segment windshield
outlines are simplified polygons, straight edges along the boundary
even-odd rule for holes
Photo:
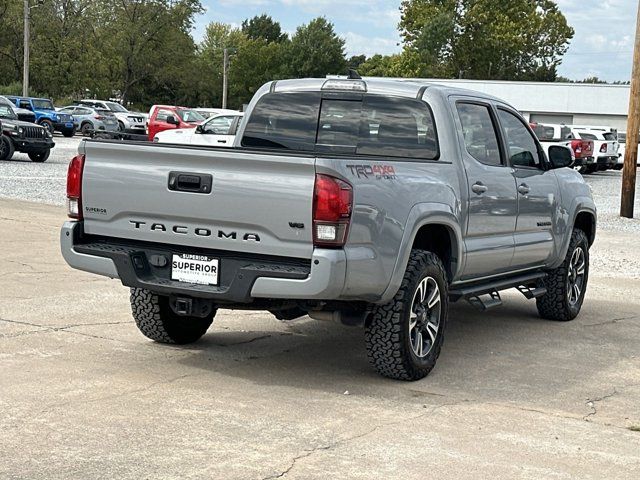
[[[111,111],[116,112],[128,113],[128,110],[120,104],[116,102],[105,102],[106,105]]]
[[[41,99],[36,99],[32,100],[32,102],[34,109],[46,110],[54,110],[54,108],[53,104],[51,100]]]
[[[178,109],[176,112],[179,117],[183,121],[187,123],[192,123],[201,122],[205,120],[205,119],[201,114],[194,110],[186,109]]]
[[[11,107],[5,104],[0,104],[0,118],[17,119],[17,117],[15,113]]]

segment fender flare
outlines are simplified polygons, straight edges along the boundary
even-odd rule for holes
[[[580,213],[588,213],[592,215],[594,220],[594,231],[593,236],[595,240],[597,221],[597,212],[595,204],[592,198],[588,196],[578,196],[573,199],[567,216],[570,220],[566,233],[561,245],[559,258],[550,267],[551,269],[556,268],[561,265],[564,260],[569,247],[572,233],[577,218]],[[590,239],[591,244],[593,239]]]
[[[389,302],[398,291],[405,273],[414,241],[420,229],[427,225],[441,225],[447,228],[452,236],[452,279],[457,278],[462,270],[463,266],[463,239],[459,219],[449,204],[427,202],[414,205],[409,213],[391,278],[378,303],[383,304]]]

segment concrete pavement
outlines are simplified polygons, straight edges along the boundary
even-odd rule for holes
[[[442,355],[433,373],[421,382],[405,383],[380,378],[368,365],[361,330],[303,319],[283,324],[264,312],[220,311],[209,333],[198,343],[184,348],[153,344],[139,334],[129,314],[128,291],[116,281],[74,271],[65,265],[58,250],[58,230],[65,217],[63,208],[0,199],[0,479],[184,478],[251,479],[403,478],[508,479],[521,478],[640,479],[640,418],[640,254],[637,235],[602,231],[593,249],[590,284],[582,314],[570,324],[539,320],[534,304],[517,293],[504,295],[506,305],[483,315],[464,303],[453,305]]]

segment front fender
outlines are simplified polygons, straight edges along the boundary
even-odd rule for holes
[[[550,266],[550,268],[556,268],[560,266],[564,260],[569,247],[572,233],[578,214],[585,212],[589,213],[594,216],[594,221],[597,225],[597,212],[595,204],[591,196],[585,195],[581,195],[573,198],[569,207],[567,210],[567,216],[570,220],[569,228],[567,228],[559,250],[559,257]],[[594,227],[594,238],[595,236],[595,225]]]
[[[423,226],[436,224],[445,226],[449,229],[452,236],[452,280],[458,278],[462,269],[463,249],[462,233],[459,219],[453,207],[446,204],[429,202],[414,205],[410,211],[408,216],[393,272],[389,283],[378,303],[386,303],[390,301],[399,289],[404,276],[413,244],[417,234]]]

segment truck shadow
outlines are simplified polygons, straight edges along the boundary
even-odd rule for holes
[[[572,322],[551,322],[539,318],[534,303],[508,293],[504,306],[482,313],[465,303],[452,305],[442,353],[434,370],[427,378],[417,382],[400,382],[379,377],[367,361],[362,328],[353,328],[307,320],[289,323],[281,330],[244,332],[240,331],[216,331],[215,327],[192,349],[193,354],[179,360],[185,365],[268,386],[277,385],[336,393],[347,391],[378,396],[434,394],[462,398],[470,397],[492,401],[513,401],[527,398],[533,401],[570,390],[576,385],[588,383],[620,358],[633,355],[640,336],[638,316],[623,328],[610,322],[616,319],[635,315],[633,305],[625,307],[613,302],[587,301],[579,318]],[[248,327],[245,320],[238,330]]]

